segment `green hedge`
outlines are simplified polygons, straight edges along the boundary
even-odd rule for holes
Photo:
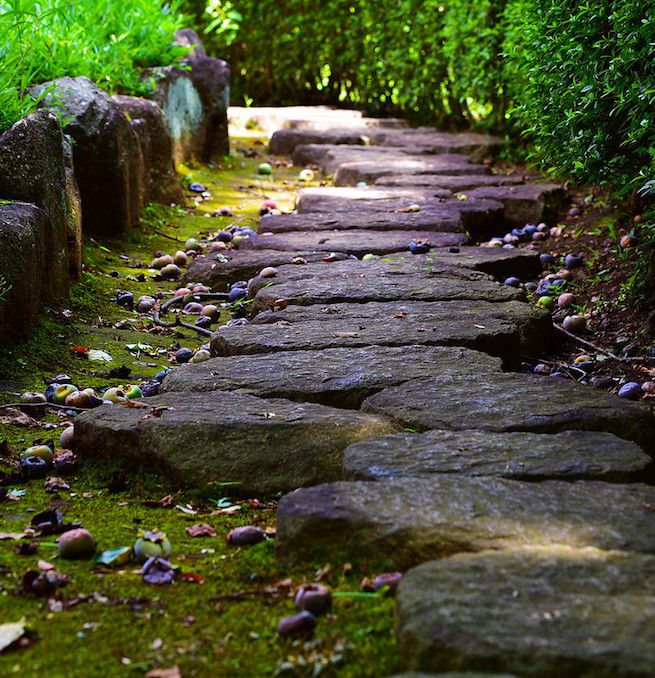
[[[110,92],[144,93],[148,86],[139,78],[144,67],[169,64],[184,53],[185,49],[173,44],[173,32],[186,24],[186,18],[181,13],[179,0],[163,3],[157,0],[0,0],[0,132],[33,108],[33,101],[21,96],[21,91],[31,84],[63,76],[88,76]]]

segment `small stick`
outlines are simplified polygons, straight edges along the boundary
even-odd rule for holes
[[[12,403],[0,405],[0,409],[4,409],[15,408],[20,409],[25,407],[30,408],[30,407],[37,408],[51,408],[67,410],[72,410],[80,412],[86,411],[92,408],[83,408],[52,403],[46,402],[48,403]]]
[[[599,347],[592,343],[573,334],[566,330],[560,325],[556,323],[553,323],[553,326],[559,331],[576,342],[593,349],[598,352],[603,354],[619,362],[625,362],[625,360],[606,350]]]
[[[174,241],[180,243],[185,242],[180,239],[174,236],[171,236],[160,231],[155,229],[152,229],[154,233],[163,237]]]

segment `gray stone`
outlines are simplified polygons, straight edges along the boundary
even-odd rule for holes
[[[384,302],[319,304],[304,306],[291,304],[281,309],[261,311],[251,320],[252,324],[289,323],[303,323],[308,321],[347,320],[367,321],[372,320],[391,322],[408,320],[412,322],[430,326],[438,323],[449,322],[456,317],[462,321],[467,321],[472,325],[486,325],[488,319],[505,321],[511,324],[518,330],[520,338],[520,353],[530,355],[539,354],[548,348],[552,339],[552,324],[550,312],[519,301],[509,301],[498,304],[490,302],[470,301],[428,301],[406,302],[400,301]]]
[[[499,432],[526,431],[549,433],[572,429],[606,431],[635,442],[651,455],[655,452],[655,419],[646,405],[625,400],[603,391],[580,385],[573,381],[526,374],[502,374],[490,376],[482,374],[473,384],[470,379],[447,374],[439,379],[420,379],[381,391],[364,402],[363,410],[388,416],[400,424],[423,431],[431,429],[448,429],[453,430],[474,429]]]
[[[366,397],[386,387],[420,376],[429,375],[436,376],[448,371],[469,374],[501,370],[501,361],[484,354],[458,347],[436,347],[424,346],[345,348],[285,352],[212,359],[198,364],[183,365],[171,372],[162,384],[162,392],[179,391],[231,391],[264,397],[284,398],[304,402],[315,402],[342,408],[358,409]]]
[[[488,166],[471,163],[465,155],[441,155],[411,156],[372,160],[363,159],[358,161],[339,163],[334,172],[334,186],[355,186],[358,182],[375,183],[377,179],[384,176],[401,174],[412,175],[426,174],[431,175],[483,175],[488,174],[489,170]]]
[[[375,181],[375,186],[399,187],[404,188],[426,187],[441,188],[456,192],[468,190],[484,186],[503,186],[523,184],[523,177],[510,175],[472,175],[446,176],[426,174],[406,174],[404,175],[388,175],[381,177]]]
[[[133,122],[142,120],[144,124],[136,131],[139,138],[144,165],[145,185],[144,203],[151,201],[167,204],[182,201],[181,185],[176,174],[173,158],[173,148],[170,132],[166,118],[161,108],[153,101],[139,97],[121,96],[113,97],[123,113]]]
[[[43,287],[39,286],[46,300],[65,298],[68,294],[70,261],[68,248],[69,222],[74,203],[68,201],[64,149],[64,140],[59,122],[55,115],[47,111],[39,111],[20,120],[0,136],[0,199],[4,199],[33,204],[46,212],[49,223],[45,231],[45,260],[40,263],[39,272],[45,278]],[[74,242],[71,253],[74,257],[79,256]],[[25,214],[21,207],[20,221]],[[17,279],[14,284],[21,285]]]
[[[347,128],[338,128],[319,130],[308,128],[297,128],[293,129],[282,129],[275,132],[270,139],[269,150],[270,154],[285,155],[292,155],[296,147],[303,144],[325,144],[338,145],[342,144],[357,145],[367,145],[369,140],[367,136],[359,131]]]
[[[521,293],[513,287],[500,285],[486,274],[461,267],[431,265],[429,270],[412,267],[402,263],[387,262],[378,259],[367,261],[343,261],[331,263],[311,264],[302,267],[290,266],[279,267],[275,278],[254,281],[250,292],[255,295],[253,311],[268,310],[278,300],[297,305],[347,303],[377,301],[445,301],[470,300],[500,302],[515,300],[521,298]]]
[[[488,186],[472,189],[466,193],[467,197],[472,198],[490,199],[502,203],[505,209],[505,218],[512,226],[521,227],[528,223],[535,224],[542,222],[553,223],[557,222],[559,212],[566,202],[566,194],[561,186],[554,184],[523,184],[515,186]]]
[[[516,367],[519,348],[519,335],[515,326],[505,321],[489,318],[484,319],[484,325],[476,323],[475,318],[455,316],[437,321],[418,322],[404,319],[393,319],[331,320],[309,321],[303,323],[256,325],[222,327],[212,336],[211,351],[214,356],[228,356],[303,350],[320,350],[330,348],[354,348],[376,346],[406,346],[413,345],[436,346],[461,346],[485,352],[502,358],[506,367]]]
[[[647,677],[653,674],[652,662],[655,651],[655,560],[654,556],[584,548],[549,547],[457,556],[442,561],[426,563],[408,572],[400,583],[397,599],[397,639],[403,665],[410,668],[438,671],[447,668],[507,671],[523,676],[588,676],[611,678],[618,676]]]
[[[28,340],[37,321],[43,300],[47,295],[44,291],[44,287],[47,283],[46,269],[48,260],[48,233],[53,228],[46,212],[32,204],[0,201],[0,344],[8,344]]]
[[[69,265],[69,275],[71,280],[81,281],[82,271],[82,207],[81,196],[75,175],[73,170],[67,167],[65,168],[66,195],[66,228],[67,246]]]
[[[241,394],[216,391],[203,393],[171,392],[142,401],[147,407],[104,406],[75,417],[75,451],[83,458],[96,458],[133,466],[143,466],[147,470],[163,474],[180,485],[208,488],[219,482],[236,482],[237,491],[247,496],[283,491],[340,477],[343,451],[349,444],[368,437],[394,432],[394,427],[383,418],[311,404],[296,403],[280,399],[264,399]]]
[[[403,569],[428,560],[442,558],[456,553],[506,549],[524,546],[585,546],[649,553],[655,552],[655,522],[643,504],[653,502],[653,487],[645,484],[620,484],[591,481],[570,482],[550,480],[539,483],[528,483],[491,477],[471,477],[456,475],[441,475],[428,478],[405,478],[383,482],[350,481],[330,483],[295,491],[283,498],[278,506],[276,544],[279,555],[287,561],[310,560],[329,556],[330,562],[366,561],[383,564],[388,569]]]
[[[428,477],[438,474],[457,473],[470,476],[493,476],[519,480],[542,480],[546,479],[577,480],[583,479],[619,482],[646,480],[651,471],[652,459],[633,443],[621,439],[611,434],[581,431],[566,431],[558,434],[508,433],[469,430],[452,432],[436,430],[423,433],[403,433],[360,442],[347,449],[344,458],[344,478],[360,480],[385,480],[408,477]]]
[[[141,204],[140,193],[141,157],[138,137],[115,101],[103,90],[86,77],[65,77],[37,87],[32,90],[35,95],[47,91],[40,104],[58,110],[65,123],[64,131],[74,139],[73,152],[75,172],[81,194],[84,226],[88,232],[105,235],[119,235],[138,223]]]
[[[366,161],[383,161],[406,155],[413,155],[409,149],[375,147],[360,145],[339,145],[317,144],[298,145],[292,155],[294,164],[300,166],[306,165],[317,166],[326,174],[333,173],[339,165],[349,162]]]
[[[195,30],[188,28],[183,28],[176,31],[174,35],[174,42],[189,49],[188,56],[191,58],[205,58],[208,56],[200,38]]]
[[[357,210],[369,206],[381,211],[387,211],[389,205],[396,203],[398,209],[405,209],[410,205],[423,203],[438,198],[448,198],[452,196],[451,192],[442,189],[426,188],[379,187],[371,186],[364,187],[315,187],[300,189],[297,196],[297,209],[299,213],[314,212],[329,212],[349,210]]]
[[[323,261],[326,256],[326,251],[297,251],[242,249],[236,250],[221,250],[220,255],[216,254],[193,257],[181,279],[181,283],[198,282],[208,286],[214,291],[224,291],[232,283],[238,280],[247,280],[255,276],[264,268],[270,266],[274,267],[294,264],[294,259],[301,259],[303,263],[314,263]]]
[[[310,250],[328,252],[340,252],[357,256],[368,254],[382,255],[407,250],[409,243],[413,240],[427,243],[434,248],[439,248],[464,245],[469,240],[465,233],[417,231],[370,231],[358,229],[347,231],[341,230],[325,231],[291,232],[283,234],[265,233],[249,237],[240,243],[239,248],[246,250],[279,250],[293,252],[301,250]]]
[[[414,672],[405,672],[401,674],[395,674],[392,678],[515,678],[514,676],[505,673],[501,674],[497,673],[477,672],[467,672],[463,673],[457,672],[436,673]]]

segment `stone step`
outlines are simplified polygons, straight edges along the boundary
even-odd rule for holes
[[[490,170],[487,165],[471,162],[467,156],[453,153],[433,155],[429,150],[414,145],[399,147],[309,144],[297,146],[292,156],[294,164],[316,166],[325,174],[335,173],[338,168],[346,164],[359,162],[372,163],[415,162],[413,174],[442,174],[447,175],[470,174],[489,174]],[[405,167],[397,167],[396,171],[389,172],[393,174],[403,173]]]
[[[286,563],[329,558],[331,563],[369,561],[389,569],[401,569],[458,553],[508,549],[524,546],[553,546],[592,547],[648,553],[655,553],[655,522],[645,504],[652,505],[655,500],[655,488],[645,484],[620,484],[591,481],[570,482],[550,480],[539,483],[528,483],[491,477],[470,477],[458,475],[441,475],[428,478],[403,478],[384,482],[342,481],[298,490],[283,497],[278,506],[276,547],[279,555]]]
[[[485,186],[510,186],[524,183],[523,178],[519,176],[509,175],[459,175],[455,176],[424,174],[386,175],[376,179],[374,186],[380,186],[404,188],[428,187],[445,189],[454,192],[459,192]]]
[[[313,187],[300,189],[297,194],[297,206],[299,213],[306,212],[324,212],[350,210],[359,210],[362,205],[374,204],[379,201],[380,209],[385,211],[388,201],[397,201],[398,209],[402,209],[414,204],[428,201],[432,201],[435,207],[441,205],[435,198],[447,199],[452,197],[452,193],[448,190],[430,187],[382,187],[374,186],[352,187]],[[453,200],[452,208],[456,207]]]
[[[319,130],[310,128],[297,128],[293,129],[281,129],[274,132],[269,143],[269,153],[279,155],[292,155],[297,146],[304,144],[355,145],[368,145],[370,141],[369,137],[361,130],[345,128],[335,128]]]
[[[503,203],[505,220],[513,226],[520,228],[529,223],[534,224],[545,222],[552,224],[557,223],[560,210],[564,207],[567,201],[566,191],[558,184],[522,184],[514,186],[482,186],[466,192],[467,198],[488,199]]]
[[[522,302],[508,301],[499,304],[481,301],[432,302],[428,301],[408,302],[395,301],[385,302],[318,304],[304,306],[291,304],[282,309],[262,311],[250,321],[254,325],[277,323],[303,323],[309,321],[345,320],[400,322],[407,320],[415,323],[432,325],[450,321],[456,317],[464,322],[466,318],[471,325],[486,325],[488,318],[509,322],[518,330],[520,338],[520,350],[522,355],[537,355],[548,348],[552,339],[552,325],[550,312]]]
[[[295,260],[302,260],[302,263],[315,263],[324,261],[326,257],[326,251],[297,251],[241,249],[237,250],[224,250],[218,254],[202,255],[192,258],[181,280],[181,284],[185,285],[191,282],[201,283],[208,286],[215,291],[225,291],[231,283],[241,280],[247,280],[258,275],[263,268],[270,266],[296,265]]]
[[[294,252],[299,250],[331,252],[340,252],[361,257],[367,254],[383,255],[391,253],[407,251],[410,241],[419,241],[429,244],[432,249],[465,245],[469,240],[466,233],[418,231],[373,231],[357,229],[348,231],[341,230],[321,231],[298,231],[281,234],[271,233],[264,233],[244,239],[238,247],[243,250],[276,250]]]
[[[647,405],[626,400],[600,390],[580,385],[570,380],[527,374],[501,374],[488,376],[483,374],[473,384],[470,379],[447,374],[438,379],[420,379],[384,390],[366,400],[362,407],[363,411],[386,415],[402,426],[421,431],[436,429],[458,430],[469,429],[501,432],[524,431],[551,433],[571,429],[605,431],[635,442],[651,455],[655,452],[655,419]]]
[[[369,189],[334,189],[321,194],[328,197],[323,211],[314,211],[314,207],[321,208],[322,199],[315,200],[312,206],[312,198],[305,198],[303,211],[299,214],[275,215],[261,219],[259,223],[260,232],[282,232],[324,230],[421,230],[441,232],[456,232],[467,231],[477,237],[488,236],[503,229],[504,211],[502,204],[493,201],[472,199],[465,201],[449,200],[435,201],[431,198],[419,202],[419,212],[406,211],[413,201],[408,199],[385,198],[380,201],[357,199],[358,195],[370,195]],[[355,195],[355,202],[349,200],[349,194]]]
[[[522,299],[522,293],[515,288],[501,285],[484,273],[453,265],[431,264],[427,267],[404,262],[386,262],[380,258],[367,261],[341,261],[301,266],[282,266],[277,269],[277,275],[273,278],[254,280],[248,292],[254,297],[253,312],[271,309],[279,299],[288,304],[303,305],[345,303],[360,303],[372,301],[460,301],[467,300],[501,302]]]
[[[511,433],[498,433],[472,430],[456,431],[435,430],[424,433],[402,433],[357,443],[347,449],[344,456],[344,478],[356,480],[384,481],[397,478],[426,477],[442,474],[460,474],[468,476],[493,476],[511,479],[539,481],[548,479],[569,480],[597,480],[620,482],[651,479],[652,459],[635,444],[607,433],[580,431],[566,431],[557,434]]]
[[[489,168],[485,165],[471,163],[465,156],[452,155],[442,156],[410,156],[405,157],[371,160],[364,159],[355,161],[338,163],[334,171],[334,185],[339,187],[355,186],[360,182],[374,184],[380,177],[392,175],[467,175],[485,175],[489,173]]]
[[[292,351],[211,359],[202,363],[182,365],[171,372],[162,384],[162,392],[181,391],[200,392],[222,390],[264,397],[286,398],[294,401],[315,402],[342,408],[357,409],[366,397],[384,388],[414,378],[427,375],[434,376],[453,371],[459,374],[475,374],[488,371],[501,371],[501,360],[463,347],[411,346],[397,347],[370,346],[365,348],[341,348],[321,350]]]
[[[231,356],[289,351],[322,350],[332,348],[357,348],[379,346],[393,347],[414,345],[433,346],[456,346],[469,348],[500,357],[507,368],[517,368],[517,357],[519,353],[519,333],[513,324],[492,318],[484,318],[484,325],[472,317],[460,318],[456,316],[438,321],[417,322],[409,320],[335,320],[308,321],[303,323],[235,326],[219,328],[211,338],[211,351],[214,356]]]
[[[218,482],[235,482],[235,491],[246,496],[283,491],[340,477],[343,450],[358,440],[394,432],[396,428],[382,417],[308,403],[303,404],[281,399],[265,399],[243,394],[216,391],[203,393],[173,392],[139,401],[148,407],[103,406],[75,417],[75,451],[83,458],[93,458],[135,466],[163,475],[182,486],[194,486],[208,489]]]
[[[398,646],[404,667],[420,670],[483,670],[489,667],[523,676],[590,676],[606,678],[618,676],[652,676],[655,650],[655,561],[654,556],[584,548],[548,547],[495,553],[467,554],[423,564],[407,573],[400,584],[397,596],[396,623]]]

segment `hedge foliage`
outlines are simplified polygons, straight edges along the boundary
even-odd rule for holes
[[[0,132],[34,107],[30,98],[22,96],[22,91],[31,84],[65,76],[88,76],[110,92],[144,93],[149,86],[139,78],[144,68],[171,63],[186,50],[173,44],[173,33],[186,24],[186,17],[181,13],[179,0],[163,3],[157,0],[5,0],[0,0]]]
[[[240,20],[240,28],[215,37],[215,47],[232,62],[234,100],[268,103],[318,103],[364,106],[372,113],[400,113],[420,122],[455,128],[474,126],[529,139],[535,155],[556,173],[629,190],[641,188],[655,176],[655,58],[655,15],[652,0],[335,0],[321,4],[308,0],[233,0],[226,2],[211,1],[212,10]],[[200,15],[205,3],[188,0]]]

